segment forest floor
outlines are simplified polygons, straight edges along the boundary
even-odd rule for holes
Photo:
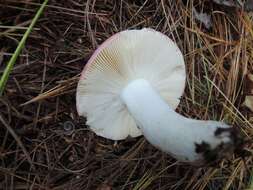
[[[85,124],[85,119],[78,116],[76,109],[75,98],[76,86],[81,72],[85,64],[98,45],[115,33],[127,29],[149,27],[160,31],[168,36],[176,42],[183,53],[186,64],[187,74],[186,88],[177,111],[189,118],[222,120],[239,128],[242,134],[247,138],[253,136],[253,112],[244,105],[245,97],[249,94],[248,75],[253,72],[253,18],[252,14],[241,9],[217,4],[211,1],[119,0],[68,0],[62,1],[50,0],[44,11],[29,37],[12,71],[3,95],[0,99],[0,189],[39,189],[56,190],[60,189],[85,190],[109,190],[113,189],[128,190],[136,189],[169,190],[201,190],[206,189],[215,190],[222,189],[240,190],[248,187],[252,166],[252,157],[240,158],[233,155],[229,161],[224,160],[216,167],[196,167],[181,163],[153,147],[142,137],[115,142],[95,135]],[[2,0],[0,4],[0,76],[24,33],[42,2],[37,0]],[[207,14],[207,20],[201,21],[205,16],[197,14],[202,12]],[[251,151],[253,146],[249,145],[247,149]]]

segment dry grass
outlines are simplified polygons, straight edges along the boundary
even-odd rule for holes
[[[117,143],[98,137],[86,128],[84,119],[77,116],[75,105],[75,90],[79,74],[91,54],[97,46],[114,33],[129,28],[151,27],[164,33],[175,40],[184,54],[187,67],[187,88],[177,111],[189,117],[195,118],[224,120],[239,127],[245,136],[252,137],[253,115],[250,111],[241,106],[245,95],[245,75],[253,70],[253,19],[252,15],[233,8],[229,8],[214,4],[210,1],[187,1],[143,0],[80,0],[76,1],[72,0],[61,1],[51,0],[31,35],[13,71],[4,95],[0,100],[0,189],[94,189],[107,190],[112,189],[174,189],[198,189],[225,189],[238,190],[247,188],[252,164],[252,157],[246,158],[245,162],[240,158],[233,157],[230,164],[224,161],[219,167],[215,168],[208,167],[196,168],[179,163],[167,155],[154,148],[141,137],[136,139],[128,139]],[[0,2],[0,59],[0,72],[1,72],[40,4],[34,0],[8,0]],[[211,14],[213,26],[208,30],[200,23],[194,19],[192,12],[193,5],[197,10],[203,10]],[[71,121],[74,125],[69,129],[66,125],[66,121]]]

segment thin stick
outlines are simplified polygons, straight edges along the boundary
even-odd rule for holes
[[[16,141],[19,146],[22,150],[26,157],[28,162],[30,163],[33,169],[35,169],[35,167],[31,158],[28,152],[18,136],[17,136],[15,132],[12,128],[10,125],[9,127],[9,125],[2,116],[0,113],[0,121],[7,130],[12,136]]]

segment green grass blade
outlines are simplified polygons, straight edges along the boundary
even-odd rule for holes
[[[26,31],[18,45],[15,51],[7,65],[4,71],[0,81],[0,96],[1,96],[5,88],[5,86],[8,80],[10,73],[11,72],[13,67],[15,63],[17,58],[19,55],[21,51],[24,46],[25,42],[33,28],[36,23],[38,19],[42,13],[48,1],[49,0],[44,0],[43,4],[40,7],[33,19],[29,27]]]

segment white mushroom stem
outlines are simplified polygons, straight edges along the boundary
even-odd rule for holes
[[[132,116],[136,121],[143,134],[150,143],[161,150],[170,154],[178,160],[186,162],[192,162],[202,160],[204,155],[196,150],[196,146],[205,143],[213,149],[222,144],[230,143],[231,139],[228,132],[217,135],[216,132],[218,128],[228,128],[229,126],[221,122],[211,121],[204,121],[187,118],[179,114],[172,109],[168,105],[146,80],[142,79],[138,79],[133,81],[124,88],[121,94],[121,98]]]

